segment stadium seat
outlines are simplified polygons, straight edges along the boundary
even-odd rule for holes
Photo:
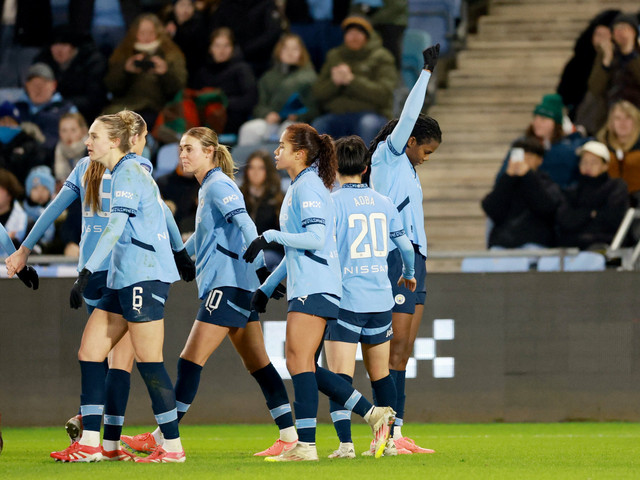
[[[565,257],[564,262],[564,271],[569,271],[573,272],[580,271],[604,271],[606,267],[605,257],[599,253],[593,252],[581,252],[574,256]],[[538,271],[551,272],[560,271],[560,256],[541,257],[538,262]]]
[[[173,171],[177,166],[179,160],[178,143],[170,143],[159,148],[156,159],[156,165],[153,172],[154,180]]]
[[[501,257],[497,258],[485,257],[467,257],[462,260],[461,271],[465,273],[501,272],[524,272],[529,271],[530,263],[530,259],[527,257]]]
[[[455,18],[452,12],[455,8],[455,2],[444,0],[409,0],[409,17],[408,28],[420,30],[429,33],[433,43],[440,43],[441,48],[440,53],[443,57],[451,53],[452,41],[455,35]]]
[[[411,89],[417,80],[423,67],[424,62],[422,52],[424,49],[432,44],[431,35],[425,31],[408,28],[404,34],[402,60],[402,79],[407,88]]]

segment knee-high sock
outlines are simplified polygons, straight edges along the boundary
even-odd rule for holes
[[[179,434],[175,394],[174,389],[163,362],[139,362],[137,366],[147,387],[152,403],[152,408],[157,422],[166,440],[170,440],[179,438]]]
[[[96,362],[80,361],[81,377],[81,405],[80,409],[83,419],[83,429],[89,431],[99,432],[104,408],[105,376],[105,371],[103,362]]]
[[[318,387],[315,374],[312,372],[304,372],[293,376],[292,379],[295,395],[294,407],[296,422],[295,422],[300,442],[315,443],[316,421],[318,405]]]
[[[346,409],[354,412],[363,417],[373,406],[361,393],[354,389],[352,385],[344,379],[332,372],[316,365],[316,377],[319,390],[340,405],[343,405]]]
[[[351,430],[351,411],[344,408],[344,406],[335,402],[334,400],[330,400],[330,412],[332,421],[338,437],[341,443],[352,443]],[[345,374],[338,374],[338,376],[342,378],[351,385],[352,383],[352,377]]]
[[[119,441],[124,420],[130,389],[130,372],[118,369],[110,369],[107,374],[105,385],[104,429],[103,440]]]
[[[195,363],[179,357],[177,365],[177,380],[175,386],[175,391],[178,422],[185,415],[196,395],[199,385],[201,373],[203,367]]]
[[[393,408],[396,412],[396,418],[394,426],[402,427],[403,423],[405,404],[405,383],[406,371],[394,370],[390,370],[390,374],[395,382],[397,399],[396,400],[396,406]]]
[[[394,381],[390,374],[381,379],[371,382],[372,390],[377,401],[376,405],[381,406],[390,406],[393,408],[397,402],[397,394]]]
[[[255,379],[261,388],[271,415],[280,430],[293,426],[293,419],[290,405],[286,389],[282,379],[273,365],[270,362],[268,365],[256,371],[251,374]]]

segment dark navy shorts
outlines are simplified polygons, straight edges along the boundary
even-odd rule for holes
[[[106,284],[107,281],[108,271],[103,271],[95,272],[90,275],[89,280],[83,294],[89,316],[96,307],[109,313],[122,314],[122,310],[116,297],[108,295],[109,290]]]
[[[255,321],[259,320],[257,312],[250,310],[250,303],[253,292],[233,287],[219,287],[210,291],[202,302],[196,317],[197,320],[207,323],[227,327],[234,327],[245,328],[248,321]]]
[[[398,248],[389,253],[388,258],[388,275],[391,282],[393,296],[395,304],[391,312],[406,313],[414,314],[415,310],[415,305],[424,305],[426,297],[426,259],[423,255],[419,253],[417,245],[413,245],[415,252],[415,260],[414,264],[415,272],[414,276],[417,282],[416,292],[412,292],[405,287],[399,287],[397,283],[402,274],[402,258]]]
[[[160,320],[164,318],[164,308],[171,284],[155,280],[156,281],[144,281],[123,288],[119,290],[108,289],[107,293],[100,302],[97,308],[101,308],[102,302],[117,302],[121,309],[121,313],[128,322],[140,323]]]
[[[317,316],[327,319],[334,319],[338,318],[340,298],[331,294],[318,293],[291,299],[288,303],[288,312],[299,312]]]
[[[361,343],[369,345],[375,345],[389,341],[393,337],[392,320],[392,314],[390,310],[385,312],[371,313],[360,313],[339,309],[338,319],[327,321],[327,327],[325,331],[325,340],[357,344]]]

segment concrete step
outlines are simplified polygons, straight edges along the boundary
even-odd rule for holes
[[[454,105],[484,105],[488,104],[494,107],[498,105],[504,105],[508,107],[515,105],[525,106],[532,111],[535,105],[539,103],[543,95],[552,92],[549,88],[536,87],[534,88],[503,88],[498,91],[488,88],[474,88],[456,89],[442,89],[437,92],[437,104],[441,106]]]
[[[559,61],[559,59],[564,59],[568,60],[572,53],[572,49],[550,50],[543,50],[539,51],[531,50],[525,50],[519,52],[507,49],[502,49],[493,51],[488,49],[476,49],[472,50],[466,49],[458,53],[456,57],[456,62],[464,62],[468,59],[482,61],[499,61],[508,59],[513,60],[519,60],[524,64],[528,64],[534,61],[544,60],[548,59],[550,62]]]
[[[448,72],[448,79],[460,72],[464,72],[465,74],[484,75],[493,75],[515,71],[522,72],[523,66],[526,66],[528,72],[542,73],[546,74],[551,73],[557,75],[561,72],[568,60],[565,55],[558,56],[552,59],[544,58],[544,55],[533,55],[525,59],[519,57],[513,56],[491,59],[467,56],[463,58],[457,57],[457,68]]]
[[[480,30],[478,34],[483,41],[503,42],[507,42],[517,36],[518,41],[538,42],[547,41],[567,41],[573,44],[580,33],[581,29],[560,30],[556,31],[551,30],[525,31],[517,33],[515,28],[505,28],[501,29],[495,28]]]
[[[425,185],[423,189],[425,209],[427,204],[433,201],[441,202],[442,201],[464,201],[475,202],[478,206],[481,200],[486,196],[490,189],[483,185],[474,185],[468,186],[462,189],[451,188],[448,186]],[[496,165],[495,171],[497,172],[498,166]]]
[[[575,2],[559,2],[545,2],[543,5],[538,2],[521,2],[506,4],[492,3],[489,8],[489,15],[493,17],[508,17],[538,19],[547,19],[551,20],[559,18],[566,18],[581,19],[587,22],[603,10],[608,9],[618,9],[631,12],[637,11],[638,7],[637,3],[627,1],[615,2],[595,2],[591,1]]]
[[[470,105],[458,104],[442,105],[438,100],[437,103],[429,108],[429,115],[438,118],[447,115],[463,116],[467,114],[503,114],[532,112],[534,105],[525,103],[516,103],[507,105],[501,104],[468,104]],[[444,92],[448,89],[441,89],[440,93]]]
[[[551,39],[538,41],[534,40],[507,39],[499,41],[491,40],[486,40],[477,34],[467,36],[467,48],[469,51],[482,50],[491,50],[495,55],[504,56],[506,52],[524,53],[539,52],[571,52],[574,44],[576,40],[555,40]]]
[[[481,88],[488,88],[492,89],[501,88],[528,88],[532,87],[539,88],[546,88],[553,91],[558,84],[560,72],[555,72],[544,74],[537,72],[530,74],[524,74],[514,71],[490,76],[467,74],[462,74],[450,76],[448,80],[448,88],[454,89]]]
[[[476,217],[483,217],[484,214],[479,202],[474,200],[463,199],[459,200],[429,200],[424,203],[424,207],[425,217],[432,218],[458,218],[463,217],[467,218]]]

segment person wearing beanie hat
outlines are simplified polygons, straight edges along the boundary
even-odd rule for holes
[[[563,199],[556,216],[556,229],[559,246],[576,247],[581,249],[604,250],[611,242],[629,206],[629,199],[625,182],[619,178],[611,178],[608,173],[610,158],[610,152],[605,144],[593,140],[585,143],[578,151],[580,155],[579,169],[580,173],[576,184],[564,190]]]
[[[556,124],[563,124],[563,104],[562,97],[558,94],[548,94],[543,96],[541,103],[537,105],[533,111],[534,115],[537,115],[553,119]]]
[[[46,166],[39,166],[33,168],[27,177],[26,182],[25,198],[23,202],[22,206],[26,213],[30,224],[33,225],[38,219],[53,198],[55,191],[55,180],[50,168]],[[50,224],[40,242],[41,246],[45,246],[53,240],[55,235],[55,224]]]
[[[595,132],[605,123],[609,106],[619,100],[627,100],[640,108],[640,48],[638,44],[638,16],[622,13],[614,18],[612,29],[612,39],[603,39],[596,47],[598,51],[588,82],[589,91],[599,103],[595,105],[592,115],[598,122]]]
[[[358,16],[349,16],[341,23],[344,31],[343,44],[329,51],[312,91],[323,114],[315,119],[312,125],[320,134],[328,134],[335,138],[354,134],[359,136],[368,144],[392,115],[393,93],[398,76],[393,55],[370,38],[373,29],[367,20]]]

